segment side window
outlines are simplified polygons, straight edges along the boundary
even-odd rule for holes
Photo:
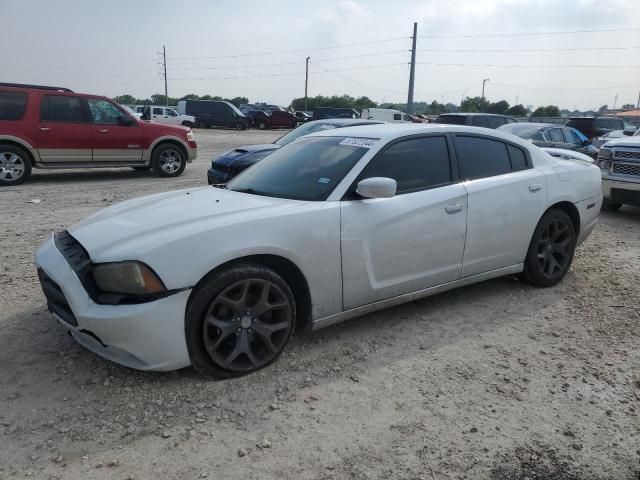
[[[624,130],[624,123],[622,120],[618,119],[614,119],[610,120],[611,124],[610,128],[614,129],[615,130]]]
[[[549,136],[551,141],[557,143],[564,143],[564,137],[561,129],[557,128],[551,128],[547,133]]]
[[[401,120],[401,114],[394,114],[393,119],[396,120]]]
[[[500,141],[484,138],[457,135],[455,141],[461,173],[462,179],[476,179],[505,174],[511,172],[511,164],[506,144]]]
[[[565,128],[564,130],[563,128],[566,143],[577,145],[581,145],[583,143],[582,142],[578,136],[573,130],[569,128]]]
[[[176,112],[172,109],[166,108],[164,110],[164,115],[169,116],[177,116]]]
[[[43,95],[41,102],[41,121],[75,123],[86,123],[81,100],[79,97],[56,95]]]
[[[515,147],[511,145],[507,145],[509,155],[511,162],[511,166],[513,171],[518,171],[523,170],[528,168],[527,160],[524,152],[519,148]]]
[[[0,120],[20,120],[23,116],[26,109],[27,101],[27,94],[19,92],[0,92]]]
[[[490,128],[488,117],[481,115],[479,116],[472,116],[472,120],[471,125],[481,127]]]
[[[488,126],[491,128],[496,129],[501,126],[505,124],[505,119],[502,117],[486,117],[488,122]]]
[[[93,123],[97,124],[112,125],[119,125],[118,119],[124,114],[121,111],[108,101],[99,99],[88,99],[89,108],[91,113]]]
[[[452,179],[447,142],[445,136],[434,136],[404,140],[392,145],[372,160],[363,171],[360,178],[385,177],[396,179],[398,195],[450,183]]]
[[[163,115],[163,110],[162,108],[154,107],[152,110],[152,114],[155,115]]]

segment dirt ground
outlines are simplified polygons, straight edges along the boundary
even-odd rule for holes
[[[625,207],[616,214],[603,213],[598,228],[578,251],[571,271],[561,286],[536,290],[511,278],[498,279],[383,311],[296,339],[277,363],[261,372],[233,381],[209,382],[190,369],[169,373],[142,373],[112,364],[76,345],[47,312],[32,262],[35,249],[53,231],[59,231],[105,205],[143,194],[205,184],[210,157],[236,145],[270,142],[283,132],[196,131],[200,156],[180,178],[167,180],[126,169],[116,170],[35,172],[31,182],[0,191],[0,478],[121,479],[490,479],[499,480],[640,479],[640,209]]]

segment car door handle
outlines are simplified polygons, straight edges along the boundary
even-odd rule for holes
[[[542,185],[540,184],[533,184],[529,185],[529,191],[532,192],[536,192],[542,189]]]
[[[50,131],[50,127],[40,127],[40,130],[44,132],[46,132]]]
[[[108,133],[109,130],[107,129],[101,129],[97,130],[98,132],[99,133],[104,134]]]
[[[453,214],[459,212],[463,209],[463,205],[461,204],[453,204],[445,207],[445,211],[449,214]]]

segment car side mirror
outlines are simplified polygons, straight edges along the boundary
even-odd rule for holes
[[[627,136],[633,136],[636,132],[637,128],[633,126],[628,126],[630,127],[626,127],[623,131],[623,134]]]
[[[136,122],[135,121],[132,117],[123,115],[121,115],[117,117],[117,119],[118,125],[127,127],[132,125]]]
[[[581,143],[583,146],[587,146],[591,144],[592,143],[591,140],[587,139],[586,139],[581,142]]]
[[[362,180],[358,182],[356,191],[361,197],[374,199],[375,198],[390,198],[395,196],[397,191],[397,182],[393,179],[385,177],[370,177]]]

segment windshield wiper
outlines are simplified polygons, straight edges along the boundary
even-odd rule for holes
[[[240,193],[245,193],[255,195],[271,197],[281,198],[281,196],[277,194],[269,192],[257,190],[252,188],[238,188],[240,189],[236,189],[230,190]]]

